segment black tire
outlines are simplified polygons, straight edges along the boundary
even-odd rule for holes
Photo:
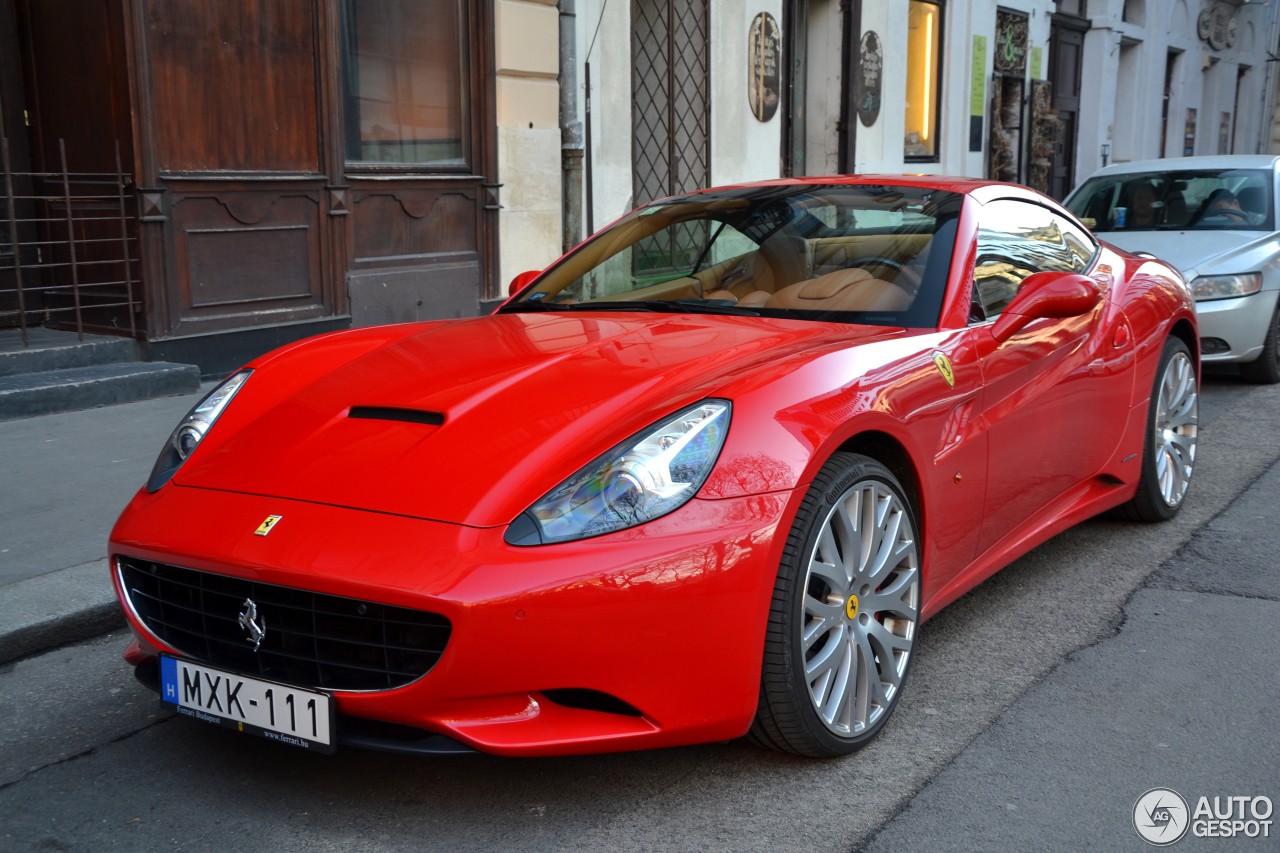
[[[1193,473],[1198,437],[1198,381],[1194,363],[1187,345],[1175,336],[1165,342],[1156,374],[1148,411],[1140,478],[1136,494],[1130,501],[1117,509],[1119,516],[1133,521],[1152,522],[1169,520],[1177,514],[1182,505]]]
[[[759,705],[749,737],[759,745],[807,757],[824,758],[846,755],[869,742],[884,725],[896,705],[911,662],[918,625],[921,588],[920,545],[913,509],[900,483],[885,466],[866,456],[837,452],[818,473],[803,500],[787,540],[774,591],[766,637]],[[812,681],[806,670],[810,665],[820,674]],[[839,668],[846,666],[846,677],[842,682]],[[802,634],[811,632],[808,645]]]
[[[1272,316],[1268,332],[1265,338],[1262,352],[1255,361],[1241,365],[1241,375],[1246,381],[1257,384],[1275,384],[1280,381],[1280,304]]]

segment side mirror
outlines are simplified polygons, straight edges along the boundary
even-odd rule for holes
[[[1084,315],[1093,309],[1102,298],[1097,282],[1084,275],[1059,272],[1040,272],[1028,276],[1022,283],[1017,293],[993,325],[991,332],[996,341],[1003,343],[1031,322],[1043,318],[1066,318]]]
[[[508,297],[513,296],[524,288],[535,279],[542,274],[542,270],[529,270],[516,275],[511,281],[508,288]]]

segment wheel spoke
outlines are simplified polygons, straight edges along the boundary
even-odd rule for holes
[[[843,604],[832,604],[810,597],[805,598],[805,614],[808,618],[804,626],[802,634],[802,648],[806,652],[821,638],[841,626],[845,615]]]
[[[828,724],[838,724],[849,725],[849,708],[852,695],[850,688],[853,677],[855,653],[847,637],[842,637],[838,644],[839,648],[838,662],[832,669],[829,681],[830,685],[821,715]]]
[[[842,568],[845,562],[845,558],[840,552],[834,532],[830,526],[825,526],[819,535],[816,560],[832,568],[830,577],[837,582],[841,580],[846,573]]]
[[[883,708],[887,706],[888,701],[874,651],[867,635],[862,632],[857,632],[858,660],[858,696],[856,721],[861,728],[872,721],[872,708]]]
[[[859,551],[860,543],[860,536],[853,519],[843,506],[838,507],[831,517],[831,521],[823,533],[824,537],[829,533],[838,544],[842,558],[841,565],[844,570],[844,582],[846,586],[852,581],[856,559]]]
[[[897,668],[899,653],[905,654],[911,649],[912,641],[910,637],[900,637],[878,622],[873,620],[867,627],[868,640],[880,662],[880,679],[895,686],[901,683]]]
[[[911,546],[910,541],[902,541],[899,537],[903,517],[901,512],[893,512],[885,517],[878,527],[881,540],[865,572],[866,577],[875,582],[884,575],[889,568],[896,566],[901,557]]]
[[[809,566],[810,576],[823,582],[834,591],[837,595],[847,589],[849,585],[849,580],[840,566],[815,557]]]
[[[874,612],[889,613],[896,617],[912,621],[916,620],[917,610],[914,600],[918,573],[915,568],[902,570],[884,587],[863,598],[862,605],[864,609]]]
[[[847,649],[847,643],[845,637],[846,632],[842,630],[828,632],[828,640],[813,658],[807,661],[805,669],[807,678],[811,685],[829,675],[832,669],[839,665],[843,654]]]

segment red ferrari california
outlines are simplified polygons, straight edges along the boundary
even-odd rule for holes
[[[349,330],[290,345],[251,362],[210,393],[178,426],[110,537],[114,584],[136,637],[124,656],[177,713],[317,751],[352,745],[410,752],[539,755],[647,748],[737,738],[811,757],[852,752],[881,730],[902,693],[923,622],[980,581],[1068,526],[1110,509],[1146,522],[1173,517],[1186,497],[1196,455],[1199,360],[1196,320],[1185,282],[1171,266],[1103,244],[1058,204],[1023,187],[957,178],[864,176],[777,181],[665,197],[628,214],[543,271],[517,277],[508,300],[489,317]]]

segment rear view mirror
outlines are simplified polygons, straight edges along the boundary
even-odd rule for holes
[[[991,333],[996,340],[1003,343],[1031,322],[1043,318],[1064,318],[1080,316],[1092,310],[1102,298],[1097,282],[1084,275],[1060,272],[1040,272],[1029,276],[1023,281],[1017,293],[993,325]]]

